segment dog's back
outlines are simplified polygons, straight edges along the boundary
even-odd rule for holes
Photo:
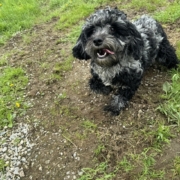
[[[144,51],[143,55],[145,67],[147,67],[152,63],[155,61],[156,61],[169,68],[177,67],[178,61],[177,57],[175,53],[175,49],[171,46],[167,38],[167,36],[165,32],[159,22],[158,22],[154,19],[151,17],[147,15],[143,15],[137,20],[133,22],[140,34],[143,39],[144,43]]]

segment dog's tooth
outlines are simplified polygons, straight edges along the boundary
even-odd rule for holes
[[[103,55],[101,55],[98,53],[97,52],[98,57],[102,58],[106,56],[107,55],[106,51]]]

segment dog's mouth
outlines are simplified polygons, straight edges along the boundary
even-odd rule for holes
[[[116,54],[114,52],[108,49],[99,49],[97,52],[97,54],[98,58],[102,58],[100,59],[107,57],[109,55],[111,55]]]

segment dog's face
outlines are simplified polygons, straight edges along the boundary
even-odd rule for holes
[[[121,11],[114,9],[107,8],[107,9],[97,11],[97,12],[89,17],[86,22],[84,26],[80,36],[78,39],[77,43],[73,49],[73,54],[76,58],[83,59],[90,59],[97,64],[103,67],[110,67],[116,65],[123,57],[129,55],[127,54],[132,54],[134,57],[134,59],[139,59],[136,56],[140,54],[137,46],[138,40],[138,36],[140,36],[133,24],[128,22],[126,19],[126,15]]]
[[[88,27],[85,31],[89,33],[86,33],[87,38],[87,42],[85,46],[85,52],[91,57],[92,61],[93,61],[99,65],[105,67],[109,67],[117,64],[122,55],[122,54],[125,44],[121,39],[116,36],[115,26],[114,26],[110,24],[106,24],[102,26],[92,26]]]

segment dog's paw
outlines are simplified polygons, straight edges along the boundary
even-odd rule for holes
[[[112,115],[117,115],[115,116],[119,115],[120,111],[124,108],[125,108],[127,104],[127,100],[123,97],[120,95],[117,95],[113,96],[111,103],[111,105],[109,105],[105,106],[104,110],[110,112],[111,112]]]
[[[120,110],[113,106],[109,105],[108,105],[104,107],[104,111],[112,113],[111,114],[111,115],[116,116],[118,116],[120,114]]]
[[[101,88],[99,92],[100,93],[105,94],[103,95],[108,95],[112,90],[113,89],[109,86],[105,86]]]

